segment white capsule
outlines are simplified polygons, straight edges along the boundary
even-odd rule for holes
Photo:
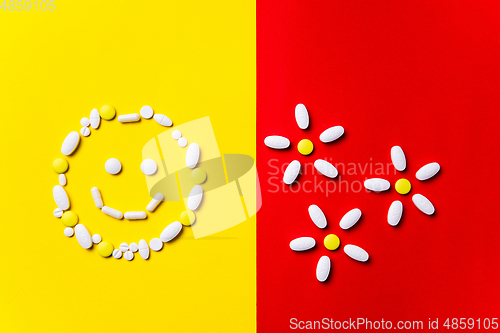
[[[159,124],[166,127],[172,126],[173,123],[171,119],[168,117],[164,115],[160,114],[155,114],[154,116],[154,120]]]
[[[290,140],[285,137],[276,135],[272,135],[274,136],[267,136],[264,141],[265,145],[271,148],[278,149],[285,149],[289,147],[290,145]]]
[[[64,230],[64,235],[68,237],[72,237],[74,235],[74,231],[73,228],[69,227],[66,227]]]
[[[131,220],[144,219],[148,216],[147,215],[146,212],[142,211],[129,211],[131,212],[126,212],[124,215],[125,219]]]
[[[180,139],[182,136],[181,132],[178,130],[174,130],[172,133],[172,137],[176,140]]]
[[[364,185],[366,189],[376,192],[387,191],[390,187],[390,182],[384,179],[378,178],[372,178],[364,181]]]
[[[330,163],[324,160],[320,159],[319,159],[314,162],[314,166],[319,173],[330,178],[336,178],[338,174],[338,170]]]
[[[140,115],[136,113],[132,113],[134,114],[130,114],[122,115],[118,116],[118,121],[124,123],[131,122],[135,122],[140,120]]]
[[[395,226],[398,225],[401,219],[403,211],[403,205],[401,201],[395,200],[391,205],[388,212],[388,222],[391,226]]]
[[[203,196],[203,188],[199,185],[195,185],[190,192],[188,198],[188,204],[187,202],[188,209],[192,210],[196,210],[199,206],[202,200]]]
[[[391,149],[391,159],[394,166],[398,171],[404,171],[406,167],[406,160],[405,155],[401,147],[399,146],[393,146]]]
[[[343,216],[339,224],[341,228],[345,230],[350,228],[356,224],[359,220],[360,219],[362,214],[360,209],[356,208],[351,210]]]
[[[100,235],[99,234],[95,234],[93,235],[92,236],[92,240],[93,244],[98,244],[100,243],[102,239]]]
[[[328,143],[336,140],[340,138],[344,133],[344,128],[341,126],[335,126],[330,128],[329,128],[321,133],[319,139],[320,137],[320,141],[324,143]]]
[[[186,154],[186,166],[191,169],[195,168],[199,160],[200,153],[200,149],[198,144],[196,143],[191,143],[188,148]]]
[[[307,237],[301,237],[295,239],[290,242],[290,248],[295,251],[305,251],[310,249],[314,247],[316,243],[314,239],[315,238]]]
[[[82,127],[80,131],[80,134],[85,137],[88,137],[90,134],[90,129],[87,127]]]
[[[128,249],[134,253],[138,251],[139,247],[137,244],[138,243],[131,243],[128,248],[130,248]]]
[[[114,249],[113,252],[112,256],[116,259],[120,259],[122,256],[122,251],[121,251],[118,249]]]
[[[412,198],[412,200],[415,205],[419,210],[428,215],[430,215],[434,214],[435,210],[434,206],[433,205],[427,198],[420,194],[415,194]]]
[[[187,139],[183,137],[181,137],[178,141],[178,145],[181,147],[185,147],[187,144]]]
[[[149,258],[149,247],[147,243],[144,239],[141,239],[139,242],[139,253],[142,258],[146,260],[147,259]]]
[[[61,153],[64,155],[71,155],[76,149],[79,143],[80,137],[79,133],[75,131],[71,131],[73,132],[69,133],[63,142],[61,149]]]
[[[163,242],[158,238],[154,238],[150,241],[149,245],[151,249],[152,250],[156,252],[160,251],[163,247]]]
[[[149,118],[153,117],[154,112],[152,108],[151,107],[146,105],[147,106],[143,106],[140,110],[140,115],[145,119],[151,119]]]
[[[119,248],[121,252],[125,252],[129,250],[129,245],[126,243],[121,243],[119,247]]]
[[[327,225],[327,221],[325,216],[322,210],[316,205],[310,205],[308,209],[308,210],[310,217],[317,227],[321,228],[322,229],[326,227]]]
[[[81,119],[80,123],[82,127],[88,127],[90,125],[90,121],[89,118],[85,117]]]
[[[316,276],[318,280],[318,281],[322,282],[326,281],[330,273],[331,266],[331,262],[329,257],[327,256],[322,256],[319,260],[317,265],[316,272]]]
[[[162,232],[160,236],[160,240],[163,242],[168,242],[175,238],[179,233],[182,229],[182,225],[180,222],[176,221],[167,226]]]
[[[288,185],[292,184],[295,180],[300,172],[301,166],[299,161],[297,160],[293,160],[287,167],[284,174],[283,179],[284,183]]]
[[[130,251],[126,251],[124,255],[124,258],[128,261],[130,261],[134,259],[134,254]]]
[[[107,206],[103,206],[101,209],[102,212],[109,216],[113,217],[117,219],[122,219],[123,217],[123,213],[115,209],[111,208]]]
[[[60,174],[59,177],[59,182],[61,186],[65,186],[66,184],[66,176],[64,174]]]
[[[344,251],[347,255],[353,259],[358,261],[365,262],[369,259],[369,255],[368,254],[365,250],[360,247],[353,245],[349,244],[344,247]]]
[[[298,125],[300,129],[305,129],[308,127],[309,123],[309,117],[308,112],[306,108],[303,104],[297,104],[295,108],[295,118]]]
[[[92,109],[90,115],[90,124],[93,129],[97,129],[99,127],[100,123],[100,115],[98,110],[96,109]]]
[[[99,190],[97,187],[93,187],[91,190],[91,192],[95,205],[97,208],[101,208],[103,207],[103,203],[101,195]]]
[[[417,179],[423,181],[431,178],[435,175],[440,171],[440,166],[438,163],[434,162],[423,166],[417,171],[416,176]]]
[[[92,241],[91,236],[89,232],[84,225],[80,223],[75,226],[75,234],[78,241],[81,246],[85,249],[89,249],[92,245]]]
[[[55,185],[53,189],[53,197],[56,204],[62,211],[68,210],[70,206],[70,202],[66,192],[62,186],[58,185]]]
[[[151,212],[155,210],[156,208],[160,203],[163,199],[163,197],[162,193],[157,193],[147,206],[147,211]]]
[[[54,216],[57,218],[61,218],[63,214],[63,212],[60,208],[56,208],[53,212]]]

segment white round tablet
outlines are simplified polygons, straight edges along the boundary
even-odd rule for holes
[[[110,174],[114,175],[120,172],[122,167],[120,162],[119,160],[115,158],[110,158],[112,159],[108,159],[105,164],[105,170]]]
[[[119,247],[120,251],[123,252],[124,252],[128,251],[129,247],[127,243],[121,243]]]
[[[140,115],[145,119],[151,119],[149,118],[153,117],[153,113],[154,113],[152,108],[151,107],[146,105],[147,106],[143,106],[140,111]]]
[[[112,252],[114,253],[112,254],[114,258],[119,259],[122,257],[122,252],[118,249],[116,249]]]
[[[180,139],[182,136],[181,132],[178,130],[174,130],[172,133],[172,137],[176,140]]]
[[[63,212],[60,208],[56,208],[53,213],[56,218],[61,218],[63,214]]]
[[[81,126],[86,127],[88,127],[90,125],[90,121],[89,118],[85,117],[83,118],[82,118],[80,122]]]
[[[130,251],[134,252],[133,253],[137,252],[139,248],[137,244],[135,243],[131,243],[129,247]]]
[[[146,175],[153,175],[157,170],[157,165],[155,161],[151,159],[145,159],[141,164],[141,171]]]
[[[82,127],[80,132],[82,136],[87,137],[90,135],[90,129],[87,127]]]
[[[152,250],[157,252],[161,250],[163,246],[163,242],[158,238],[154,238],[150,241],[149,245]]]
[[[126,260],[130,261],[134,259],[134,254],[130,251],[126,251],[128,252],[125,252],[124,256]]]
[[[72,237],[74,233],[73,229],[74,228],[68,227],[64,229],[64,235],[68,237]]]
[[[178,141],[178,145],[181,147],[186,147],[187,143],[187,139],[182,137],[182,139],[181,137]]]
[[[100,243],[102,239],[100,235],[98,234],[94,234],[92,237],[92,241],[94,244],[98,244]]]

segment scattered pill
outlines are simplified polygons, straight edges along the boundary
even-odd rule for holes
[[[139,247],[137,243],[131,243],[129,246],[130,251],[132,251],[134,253],[138,251]]]
[[[353,245],[349,244],[344,247],[344,251],[347,255],[353,259],[358,261],[365,262],[369,259],[369,255],[368,254],[365,250],[360,247]]]
[[[306,108],[303,104],[297,104],[295,108],[295,118],[298,125],[300,129],[306,129],[309,125],[309,117],[308,112]]]
[[[81,246],[85,249],[90,249],[88,248],[92,247],[92,242],[90,234],[86,227],[82,224],[78,224],[75,228],[75,233],[77,240]]]
[[[187,139],[183,137],[181,137],[178,141],[178,145],[181,147],[186,147],[187,143]]]
[[[97,187],[93,187],[91,190],[92,196],[95,204],[97,208],[101,208],[103,207],[103,203],[101,195],[99,190]]]
[[[132,113],[134,114],[130,114],[122,115],[118,116],[118,121],[122,123],[135,122],[140,120],[140,115],[136,113]]]
[[[316,205],[310,205],[308,209],[309,215],[312,220],[315,224],[318,227],[322,229],[326,227],[327,225],[327,221],[325,216],[322,210]]]
[[[59,183],[61,186],[65,186],[67,181],[66,178],[67,177],[63,174],[59,174]]]
[[[163,242],[168,242],[175,238],[179,233],[182,229],[182,225],[180,222],[176,221],[167,226],[162,232],[160,236],[160,240]]]
[[[152,250],[156,252],[160,251],[163,247],[163,242],[158,238],[154,238],[150,241],[149,245]]]
[[[128,261],[130,261],[134,259],[134,254],[130,251],[126,251],[124,255],[124,258]]]
[[[76,149],[79,143],[80,137],[79,133],[75,131],[71,131],[73,132],[69,133],[63,142],[61,149],[61,153],[64,155],[71,155]]]
[[[417,171],[416,176],[417,179],[423,181],[431,178],[435,175],[440,171],[440,166],[438,163],[434,162],[423,166]]]
[[[364,181],[364,187],[369,190],[376,192],[379,192],[387,190],[390,188],[390,182],[384,179],[378,178],[372,178]]]
[[[55,185],[53,189],[53,197],[56,204],[60,209],[64,211],[68,209],[70,205],[69,199],[66,192],[62,186],[60,185]]]
[[[160,204],[163,199],[163,197],[162,193],[157,193],[150,202],[147,206],[147,211],[151,212],[155,210],[158,205]]]
[[[99,234],[95,234],[93,235],[92,236],[92,241],[94,244],[98,244],[100,243],[102,239],[100,235]]]
[[[112,254],[115,259],[119,259],[121,258],[123,253],[119,249],[115,249],[114,251],[113,249],[113,254]]]
[[[101,118],[105,119],[106,120],[110,120],[114,118],[116,113],[114,106],[106,105],[102,107],[99,112]]]
[[[173,123],[171,119],[168,117],[162,114],[158,114],[154,115],[154,120],[159,124],[166,127],[172,126]]]
[[[338,248],[340,245],[340,240],[338,236],[334,234],[328,234],[324,239],[324,245],[327,249],[332,251],[338,249]]]
[[[388,222],[391,226],[395,226],[398,225],[401,219],[403,211],[403,206],[401,201],[394,201],[391,205],[388,212],[388,217],[387,215]]]
[[[191,143],[188,148],[186,154],[186,166],[189,168],[194,169],[199,160],[200,152],[199,144],[195,143]]]
[[[56,208],[53,213],[56,218],[61,218],[63,214],[63,212],[60,208]]]
[[[98,110],[96,109],[92,109],[90,115],[90,124],[93,129],[97,129],[99,127],[100,123],[100,118],[101,118]]]
[[[102,212],[109,216],[113,217],[117,219],[122,219],[123,217],[123,213],[115,209],[111,208],[107,206],[103,206],[101,209]]]
[[[72,227],[76,225],[78,223],[79,219],[78,215],[75,213],[71,211],[67,211],[65,212],[64,212],[61,218],[61,220],[64,225],[68,227]]]
[[[87,127],[82,127],[80,131],[80,134],[85,137],[88,137],[90,134],[90,129]]]
[[[327,177],[331,178],[335,178],[338,174],[338,170],[330,163],[324,160],[320,159],[319,159],[314,162],[314,166],[319,173]]]
[[[396,181],[395,186],[395,188],[398,193],[403,195],[409,193],[411,189],[411,183],[406,179],[403,178]]]
[[[406,167],[406,160],[405,155],[401,147],[399,146],[393,146],[391,149],[391,159],[394,166],[398,171],[404,171]]]
[[[289,147],[290,145],[290,140],[285,137],[281,136],[273,135],[275,136],[267,136],[264,141],[265,145],[271,148],[276,149],[285,149]]]
[[[114,158],[110,158],[112,159],[108,159],[105,164],[105,169],[109,174],[114,175],[120,172],[122,167],[121,164],[121,163],[118,159]]]
[[[287,167],[284,173],[283,180],[285,184],[289,185],[293,183],[297,177],[300,172],[301,166],[299,161],[295,160],[294,159]]]
[[[190,192],[188,198],[188,204],[187,202],[188,209],[192,210],[196,210],[199,206],[202,200],[203,196],[203,190],[201,186],[199,185],[195,185]]]
[[[420,194],[415,194],[412,198],[412,200],[415,205],[419,210],[428,215],[430,215],[434,214],[435,210],[434,206],[433,205],[427,198]]]
[[[147,106],[143,106],[140,110],[140,114],[144,119],[148,119],[152,118],[154,113],[152,108],[151,107],[146,105]]]
[[[61,158],[58,158],[54,160],[53,165],[53,170],[57,173],[61,174],[66,172],[68,169],[69,165],[67,161],[65,159]]]
[[[180,216],[180,222],[185,226],[189,226],[193,225],[196,220],[196,216],[193,211],[188,210],[183,212],[182,212]]]
[[[90,125],[90,121],[89,118],[85,117],[81,119],[80,123],[82,127],[88,127]]]
[[[304,139],[300,141],[297,147],[300,154],[301,153],[303,155],[307,155],[311,154],[314,149],[314,145],[313,144],[310,140],[306,139]]]
[[[197,168],[192,171],[191,176],[192,181],[196,184],[202,184],[206,181],[207,177],[207,175],[206,173],[203,169]]]
[[[111,256],[113,252],[113,248],[114,249],[112,244],[108,242],[103,242],[99,244],[98,249],[98,254],[105,258]]]
[[[322,282],[326,281],[330,273],[331,266],[331,262],[329,257],[327,256],[322,256],[319,260],[317,265],[316,272],[316,276],[318,280],[318,281]]]
[[[157,169],[157,165],[155,161],[151,159],[146,159],[144,160],[143,160],[140,167],[142,172],[146,175],[150,176],[156,173]]]
[[[66,227],[64,230],[64,235],[68,237],[72,237],[74,235],[74,231],[73,228],[69,227]]]
[[[172,133],[172,137],[176,140],[180,139],[182,136],[181,132],[178,130],[174,130]]]
[[[362,214],[360,209],[356,208],[351,210],[343,216],[339,224],[341,228],[345,230],[350,228],[356,224],[359,220],[360,219]]]
[[[314,239],[315,238],[307,237],[301,237],[295,239],[290,242],[290,248],[295,251],[305,251],[310,249],[314,247],[316,243]]]
[[[144,239],[141,239],[139,242],[139,253],[142,258],[146,260],[147,259],[149,258],[149,247],[147,243]]]
[[[142,211],[129,211],[131,212],[126,212],[124,215],[125,219],[131,220],[144,219],[148,216],[147,215],[146,212]]]
[[[121,243],[119,246],[119,248],[121,252],[125,252],[129,250],[129,245],[126,243]]]
[[[329,128],[321,133],[319,138],[321,142],[326,143],[332,142],[340,138],[344,133],[344,128],[341,126],[335,126],[330,128]]]

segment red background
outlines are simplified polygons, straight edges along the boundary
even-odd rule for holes
[[[499,196],[498,158],[500,95],[500,1],[257,1],[257,114],[258,166],[264,203],[258,215],[257,258],[258,332],[288,332],[290,317],[305,320],[364,318],[372,320],[423,320],[426,327],[429,318],[440,318],[440,326],[447,317],[470,318],[500,317],[499,221],[497,209]],[[386,193],[344,193],[319,193],[270,193],[277,188],[268,182],[274,169],[268,165],[270,159],[278,159],[280,165],[297,159],[303,163],[326,157],[337,163],[389,163],[392,145],[401,145],[407,157],[406,172],[382,176],[391,181],[391,190]],[[332,259],[332,272],[327,283],[319,283],[315,276],[316,263],[323,254]],[[313,250],[302,253],[292,252],[288,242],[299,236],[313,236],[318,243]],[[421,166],[434,161],[441,163],[441,171],[434,179],[422,182],[415,179],[415,173]],[[436,208],[436,215],[429,217],[417,210],[410,199],[417,192],[429,198]],[[356,206],[362,210],[363,218],[350,230],[341,230],[338,224],[343,214]],[[275,133],[291,139],[292,148],[284,151],[273,150],[263,145],[264,138]],[[398,227],[388,226],[386,215],[393,200],[402,200],[404,207],[403,219]],[[329,144],[320,143],[318,134],[333,125],[342,125],[346,131],[344,138]],[[319,204],[327,217],[328,227],[322,231],[310,221],[307,209],[310,204]],[[356,262],[345,255],[342,249],[348,243],[359,245],[371,255],[368,263]],[[297,103],[305,103],[310,115],[309,130],[300,130],[295,122],[294,108]],[[295,147],[303,137],[312,140],[316,150],[309,156],[301,156]],[[414,185],[409,195],[401,196],[395,192],[393,185],[402,176]],[[336,233],[342,241],[338,251],[327,251],[322,240],[329,233]],[[374,177],[373,173],[360,174],[343,176],[342,181],[354,182]],[[309,173],[298,178],[299,185],[308,180],[326,181],[325,177]],[[272,183],[281,184],[282,171]]]

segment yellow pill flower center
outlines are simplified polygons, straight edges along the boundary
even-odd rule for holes
[[[397,181],[395,185],[395,188],[398,193],[404,195],[410,192],[411,188],[411,183],[406,179],[402,178]]]
[[[300,141],[298,145],[298,151],[303,155],[307,155],[311,154],[314,148],[314,147],[313,143],[309,140],[308,139],[304,139]]]
[[[328,234],[324,239],[324,243],[325,247],[329,250],[337,250],[340,244],[340,240],[338,236],[334,234]]]

